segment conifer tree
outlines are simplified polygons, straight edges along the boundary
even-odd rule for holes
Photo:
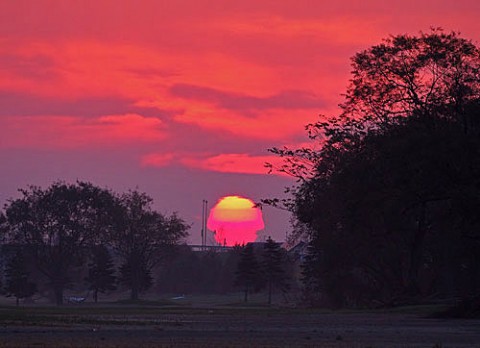
[[[151,269],[148,265],[147,261],[143,255],[137,251],[138,252],[133,252],[120,268],[120,282],[127,286],[127,287],[131,289],[131,300],[138,300],[139,293],[140,293],[150,288],[153,284],[153,278],[151,274]]]
[[[279,244],[274,241],[269,236],[264,246],[264,251],[262,261],[262,266],[266,283],[268,290],[268,304],[271,304],[273,288],[276,288],[284,292],[288,290],[287,274],[285,268],[285,255]]]
[[[248,293],[253,289],[259,285],[260,278],[260,273],[259,264],[256,258],[254,250],[252,244],[247,244],[242,251],[235,275],[236,275],[235,281],[235,285],[243,287],[244,295],[244,301],[248,303]]]
[[[92,290],[95,303],[98,301],[98,293],[104,293],[116,289],[115,284],[116,277],[114,276],[115,270],[112,258],[107,248],[103,245],[99,245],[93,249],[92,261],[89,265],[89,274],[86,280],[90,285],[90,290]]]
[[[6,267],[5,274],[5,295],[8,297],[14,296],[16,299],[16,305],[19,306],[19,300],[25,298],[30,297],[37,291],[36,284],[29,281],[29,274],[26,263],[23,253],[19,250],[9,261]]]

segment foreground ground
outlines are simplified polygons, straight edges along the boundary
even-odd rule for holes
[[[42,306],[17,308],[9,306],[0,307],[0,347],[298,347],[429,347],[433,348],[460,347],[480,347],[480,320],[445,320],[425,318],[426,310],[408,309],[396,312],[334,312],[309,310],[235,306],[227,307],[195,308],[187,306],[173,306],[150,303],[142,305],[108,304],[94,306],[85,304],[60,308]]]

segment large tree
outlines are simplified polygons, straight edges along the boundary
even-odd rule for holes
[[[330,301],[338,305],[393,301],[397,298],[420,294],[419,271],[435,279],[436,289],[455,288],[454,273],[469,272],[478,280],[474,256],[478,248],[478,213],[480,192],[480,145],[478,139],[480,132],[480,53],[473,43],[454,33],[433,30],[416,36],[397,35],[354,56],[352,78],[339,116],[309,126],[311,139],[323,143],[319,151],[308,149],[272,149],[287,160],[282,170],[298,178],[300,183],[292,189],[293,199],[285,203],[298,219],[301,232],[307,231],[311,253],[305,268],[305,279],[316,289],[330,295]],[[449,284],[441,288],[438,283]]]
[[[90,246],[104,234],[112,228],[112,208],[115,204],[115,200],[110,191],[96,187],[90,183],[82,182],[71,184],[56,182],[46,189],[32,186],[27,189],[19,190],[21,197],[16,199],[12,199],[5,205],[9,240],[26,246],[34,258],[36,267],[48,279],[58,305],[63,304],[63,291],[70,282],[70,273],[73,267],[82,261],[86,248]]]
[[[284,172],[303,182],[316,175],[327,175],[333,171],[338,156],[342,151],[357,148],[357,143],[370,131],[382,132],[406,117],[423,116],[432,119],[445,119],[452,120],[459,124],[465,132],[479,132],[480,122],[473,111],[478,108],[480,99],[480,51],[471,41],[461,37],[456,32],[446,33],[440,29],[433,30],[416,36],[406,35],[391,36],[379,44],[358,53],[352,58],[352,76],[345,95],[345,100],[340,106],[341,112],[338,116],[327,118],[321,114],[319,122],[307,125],[308,134],[312,140],[320,145],[320,150],[315,150],[318,146],[311,146],[300,148],[273,148],[271,151],[285,158],[285,164],[279,168],[273,168],[271,164],[267,166]],[[268,203],[278,203],[274,200]]]
[[[188,235],[189,226],[179,217],[175,214],[166,217],[152,209],[152,199],[147,194],[136,191],[132,191],[123,195],[119,198],[120,204],[117,227],[110,236],[110,241],[117,252],[123,259],[120,281],[126,285],[131,291],[131,300],[137,300],[141,292],[148,289],[152,284],[151,270],[161,259],[164,250],[168,247],[177,244]]]
[[[417,36],[403,35],[393,36],[382,43],[356,54],[353,58],[353,75],[346,93],[346,102],[342,105],[343,111],[341,117],[370,120],[377,125],[383,125],[398,117],[423,116],[430,118],[446,118],[459,122],[464,129],[468,129],[470,121],[464,111],[469,103],[480,98],[479,80],[480,76],[480,58],[478,48],[470,41],[460,37],[456,32],[446,33],[438,28],[428,33],[422,33]]]
[[[441,289],[439,282],[446,282],[445,276],[463,272],[474,267],[473,259],[466,259],[461,250],[473,247],[478,239],[478,221],[474,212],[479,211],[480,143],[477,137],[465,135],[459,126],[446,121],[442,126],[438,121],[435,128],[416,119],[411,119],[386,133],[367,135],[358,150],[346,152],[339,160],[333,173],[326,177],[317,177],[303,184],[296,197],[296,215],[311,228],[311,244],[322,251],[311,269],[307,267],[307,274],[314,275],[318,267],[324,270],[317,275],[330,293],[341,298],[335,299],[335,303],[350,299],[354,302],[355,296],[367,301],[394,301],[421,293],[421,279],[425,283],[427,277],[436,278],[438,294],[447,289]]]

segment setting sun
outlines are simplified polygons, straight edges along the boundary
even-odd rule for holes
[[[250,199],[238,196],[228,196],[220,199],[212,209],[209,216],[207,226],[214,234],[216,242],[222,245],[227,245],[231,246],[237,244],[242,244],[254,241],[257,237],[256,232],[264,228],[264,224],[261,210],[255,207],[255,204]]]

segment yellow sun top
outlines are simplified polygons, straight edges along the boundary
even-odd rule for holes
[[[257,220],[257,212],[254,207],[254,203],[249,199],[237,196],[228,196],[221,199],[214,208],[213,211],[214,219],[220,221],[242,221]]]
[[[228,196],[223,198],[218,202],[217,207],[224,209],[248,209],[253,208],[254,204],[250,199],[245,198],[237,196]]]

